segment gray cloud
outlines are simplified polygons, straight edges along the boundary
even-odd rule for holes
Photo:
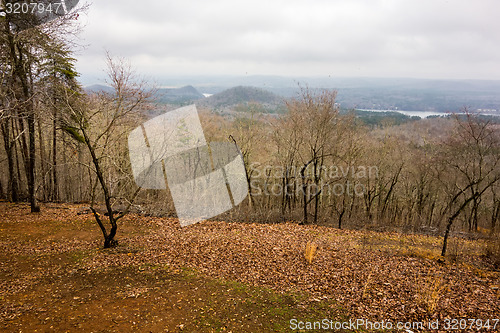
[[[500,9],[500,3],[494,0],[463,1],[426,0],[418,1],[401,0],[301,1],[262,0],[246,1],[223,0],[201,1],[106,0],[93,2],[84,18],[86,25],[82,37],[89,46],[79,56],[79,68],[83,75],[94,75],[97,68],[103,68],[104,48],[114,54],[129,58],[138,71],[155,76],[213,74],[271,74],[297,76],[308,75],[456,78],[500,79],[499,57],[500,49],[500,21],[496,17]]]

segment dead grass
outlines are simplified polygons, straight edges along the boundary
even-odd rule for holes
[[[487,242],[484,246],[484,255],[486,259],[490,261],[494,268],[499,269],[500,269],[500,236],[497,236],[496,239]]]
[[[418,295],[419,300],[423,307],[430,313],[434,313],[438,307],[438,303],[445,293],[447,286],[442,276],[438,276],[430,275],[422,281],[415,281],[420,284],[420,291]]]
[[[318,245],[315,243],[310,241],[308,242],[307,243],[304,252],[304,256],[308,263],[311,265],[316,255],[318,249]]]
[[[369,288],[369,286],[371,282],[372,274],[370,273],[367,278],[364,286],[363,289],[362,297],[360,298],[364,299],[366,298]]]

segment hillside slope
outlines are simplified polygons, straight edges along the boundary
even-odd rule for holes
[[[199,104],[205,107],[216,109],[223,109],[234,108],[238,106],[245,106],[251,104],[260,104],[265,109],[269,111],[274,111],[283,103],[283,99],[277,95],[261,88],[246,86],[237,86],[213,95],[199,102]]]
[[[159,88],[155,96],[158,103],[183,103],[187,102],[196,101],[204,98],[203,94],[200,93],[197,89],[190,85],[179,88]]]

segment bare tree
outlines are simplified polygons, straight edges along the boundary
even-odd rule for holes
[[[90,207],[97,223],[101,230],[104,238],[104,247],[108,248],[117,245],[115,238],[118,226],[117,221],[127,214],[140,189],[133,181],[128,160],[126,135],[144,119],[143,111],[152,93],[148,91],[145,82],[136,80],[129,66],[123,60],[115,61],[107,54],[108,72],[111,85],[114,89],[114,94],[109,95],[104,93],[87,97],[84,101],[74,105],[68,103],[70,110],[70,117],[65,119],[66,124],[64,128],[73,138],[85,145],[91,157],[91,165],[88,166],[95,175],[94,193]],[[109,228],[105,223],[103,218],[96,207],[96,191],[98,183],[105,205],[105,210],[109,223]],[[125,203],[126,207],[122,211],[114,209],[116,203]],[[69,95],[67,101],[71,100]]]
[[[465,210],[471,203],[475,209],[486,191],[496,184],[500,179],[500,139],[499,134],[489,121],[484,121],[473,115],[466,109],[464,119],[458,116],[455,117],[456,129],[452,136],[446,141],[444,146],[445,150],[442,154],[442,162],[445,172],[448,172],[448,177],[442,177],[441,180],[447,191],[448,197],[446,208],[447,219],[441,255],[446,256],[447,243],[453,223]]]
[[[292,136],[291,140],[295,141],[294,136],[299,134],[300,138],[297,142],[297,154],[300,164],[300,175],[302,191],[301,190],[303,209],[303,224],[308,224],[308,207],[311,202],[314,202],[314,209],[313,222],[317,223],[320,206],[320,200],[323,189],[322,182],[324,174],[324,166],[327,159],[332,158],[339,155],[337,146],[341,137],[338,130],[339,128],[339,108],[335,101],[336,97],[336,91],[330,91],[326,90],[316,93],[307,88],[303,88],[298,98],[294,98],[287,102],[289,121],[293,124],[292,129]]]

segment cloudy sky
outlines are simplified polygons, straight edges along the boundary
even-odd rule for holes
[[[85,24],[80,43],[86,46],[77,52],[78,65],[83,81],[90,81],[103,76],[105,49],[113,55],[127,57],[139,73],[159,79],[170,76],[225,75],[279,75],[293,77],[308,76],[357,77],[400,77],[462,79],[500,79],[500,0],[352,0],[346,1],[324,0],[254,0],[250,1],[222,0],[203,1],[199,0],[93,0],[86,14],[81,15],[81,21]]]

